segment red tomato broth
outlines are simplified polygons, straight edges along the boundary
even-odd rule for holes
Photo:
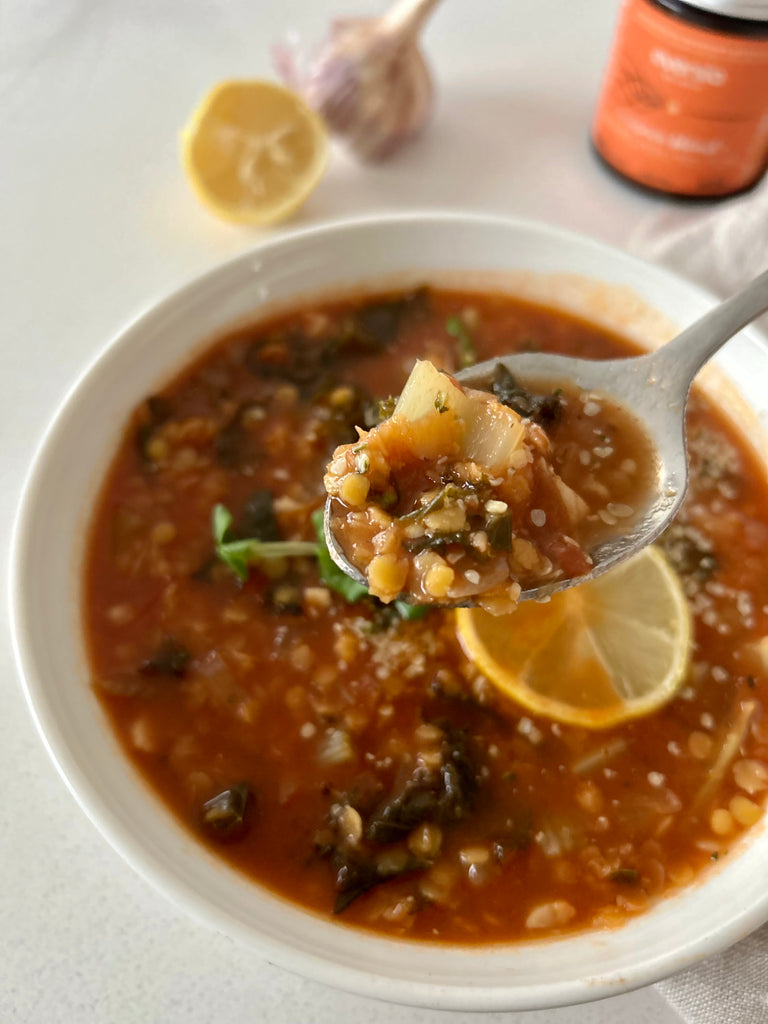
[[[619,923],[726,855],[744,829],[733,817],[727,836],[712,831],[712,811],[728,809],[734,797],[759,805],[764,792],[760,764],[768,761],[768,725],[759,713],[767,681],[764,664],[747,646],[768,633],[768,585],[760,566],[768,534],[768,490],[764,469],[719,411],[700,395],[689,406],[692,489],[669,549],[682,570],[696,619],[692,676],[679,697],[655,715],[600,733],[535,719],[495,691],[463,656],[447,612],[386,626],[372,608],[349,604],[322,586],[313,559],[295,561],[282,579],[270,580],[282,566],[253,570],[243,586],[225,566],[212,562],[211,508],[220,501],[236,514],[255,487],[274,491],[282,535],[312,538],[308,515],[322,500],[322,469],[340,437],[284,377],[250,373],[244,366],[251,340],[330,331],[360,304],[328,302],[223,339],[167,386],[153,408],[137,410],[106,480],[94,514],[85,569],[84,621],[96,690],[127,754],[177,818],[227,861],[287,898],[324,915],[333,912],[335,868],[321,850],[329,813],[352,789],[365,816],[397,791],[418,762],[451,741],[429,733],[447,719],[472,738],[478,787],[471,812],[442,826],[442,848],[433,863],[371,888],[343,910],[338,920],[389,934],[451,942],[502,941]],[[455,370],[456,343],[443,327],[447,317],[470,306],[478,315],[474,338],[480,359],[530,346],[598,358],[632,353],[630,344],[576,318],[501,295],[431,291],[429,313],[407,320],[382,352],[335,361],[333,386],[376,381],[376,397],[398,392],[416,355]],[[199,827],[204,802],[243,780],[252,788],[245,835],[224,844]],[[720,785],[700,796],[722,740],[745,701],[758,705]],[[145,671],[164,637],[173,637],[191,657],[178,675]],[[268,607],[269,594],[286,582],[301,595],[302,614]],[[566,903],[570,916],[534,928],[525,926],[537,906]],[[340,733],[353,757],[333,763],[318,755]],[[752,779],[752,791],[736,784],[732,764],[742,764],[741,781]],[[595,751],[595,765],[577,769]]]

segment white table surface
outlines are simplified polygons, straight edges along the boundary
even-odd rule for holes
[[[381,0],[280,0],[0,0],[0,233],[1,244],[0,368],[5,397],[0,407],[2,535],[7,541],[23,478],[41,433],[62,395],[86,363],[125,322],[186,279],[256,244],[267,234],[221,224],[196,204],[179,169],[177,135],[198,98],[218,79],[269,74],[269,45],[291,27],[315,38],[330,14],[381,9]],[[45,753],[23,700],[6,630],[0,648],[0,1021],[4,1024],[171,1022],[402,1022],[408,1024],[468,1021],[472,1015],[396,1007],[336,992],[258,961],[251,952],[195,924],[157,896],[106,845],[75,804]],[[640,194],[609,175],[588,149],[589,124],[618,5],[614,0],[446,0],[430,26],[425,40],[439,86],[437,114],[426,136],[386,165],[362,169],[340,154],[293,225],[372,211],[456,207],[521,215],[570,227],[622,247],[639,225],[674,205],[670,200]],[[524,1024],[674,1024],[678,1019],[655,990],[647,989],[594,1004],[557,1010],[490,1015],[490,1020]]]

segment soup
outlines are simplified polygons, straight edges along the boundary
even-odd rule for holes
[[[761,565],[768,537],[768,484],[751,450],[704,396],[695,393],[689,407],[690,493],[662,545],[684,584],[696,628],[690,671],[678,696],[653,715],[598,732],[531,715],[496,690],[461,650],[453,612],[382,603],[328,575],[313,522],[324,498],[323,477],[332,451],[372,424],[378,402],[398,393],[418,357],[452,372],[466,359],[468,338],[474,359],[536,348],[595,358],[632,354],[626,341],[568,315],[501,295],[422,289],[417,292],[316,303],[222,339],[134,413],[98,498],[88,541],[83,609],[94,687],[128,756],[172,812],[200,841],[257,882],[314,912],[389,935],[447,942],[498,942],[619,924],[727,857],[742,833],[759,819],[768,782],[768,722],[763,715],[768,584]],[[595,458],[631,481],[642,465],[613,447],[608,422]],[[583,446],[562,437],[557,472],[581,465]],[[245,565],[243,544],[256,541],[263,558]]]
[[[329,527],[345,558],[364,575],[369,591],[386,603],[404,594],[413,603],[461,604],[469,599],[496,616],[515,610],[523,588],[533,589],[586,575],[594,565],[590,551],[609,538],[618,522],[625,530],[648,503],[648,483],[656,463],[649,440],[638,422],[615,401],[565,382],[540,394],[523,387],[502,363],[496,363],[489,391],[466,388],[425,360],[418,360],[389,418],[335,451],[324,479],[330,500]],[[567,456],[575,450],[580,455],[575,464]]]

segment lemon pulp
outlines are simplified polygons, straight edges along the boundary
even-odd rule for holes
[[[219,216],[238,223],[269,224],[286,218],[304,202],[322,177],[328,158],[328,133],[321,119],[292,91],[268,80],[225,81],[212,89],[196,108],[182,134],[182,159],[187,176],[198,197]]]
[[[510,616],[495,617],[477,608],[456,610],[457,635],[466,654],[497,688],[534,713],[566,723],[602,729],[656,710],[675,695],[684,681],[690,661],[691,617],[680,580],[659,549],[651,547],[597,579],[556,594],[547,603],[525,602]]]

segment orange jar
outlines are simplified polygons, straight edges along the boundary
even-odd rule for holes
[[[768,0],[700,0],[694,4],[675,0],[624,0],[593,126],[593,141],[598,153],[613,168],[633,181],[660,191],[685,196],[712,197],[730,195],[755,183],[768,167]]]

